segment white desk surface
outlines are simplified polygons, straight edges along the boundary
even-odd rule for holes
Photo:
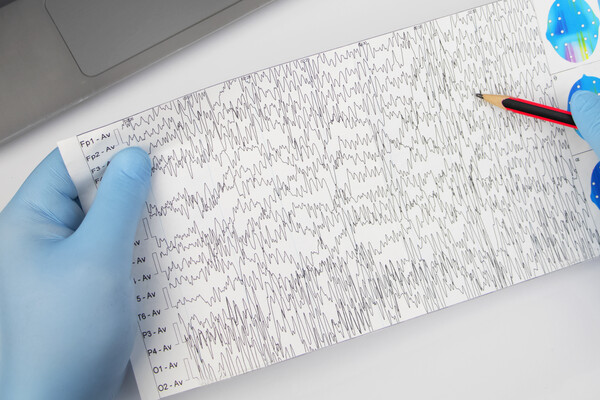
[[[285,362],[170,398],[174,400],[245,399],[372,399],[393,398],[420,399],[600,399],[600,261],[584,263],[492,294]],[[424,0],[417,2],[389,0],[278,0],[256,13],[54,118],[0,148],[0,209],[6,204],[35,165],[53,148],[58,140],[92,129],[192,91],[266,67],[391,31],[489,2],[484,0]],[[117,400],[140,399],[130,369]]]

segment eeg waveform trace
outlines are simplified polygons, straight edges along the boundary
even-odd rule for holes
[[[76,138],[79,155],[61,149],[64,158],[79,157],[84,160],[92,186],[99,183],[109,158],[124,146],[139,146],[149,152],[153,166],[152,189],[135,244],[132,278],[136,285],[140,338],[132,362],[143,399],[162,397],[269,365],[571,265],[599,254],[598,233],[587,208],[563,128],[487,107],[475,99],[474,92],[505,93],[549,104],[555,103],[551,79],[533,6],[528,0],[506,0],[256,72],[185,96]]]

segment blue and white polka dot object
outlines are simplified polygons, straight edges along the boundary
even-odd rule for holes
[[[574,63],[578,63],[587,60],[591,56],[595,49],[598,39],[600,21],[593,11],[589,4],[584,0],[556,0],[552,5],[548,14],[546,38],[551,44],[554,50],[565,60]]]
[[[600,208],[600,161],[594,168],[591,177],[591,199],[598,208]]]

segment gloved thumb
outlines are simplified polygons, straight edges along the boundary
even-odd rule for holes
[[[93,203],[79,228],[72,236],[87,243],[93,243],[93,247],[121,256],[128,252],[132,252],[133,242],[139,221],[150,187],[151,163],[147,153],[140,148],[132,147],[121,151],[113,157],[104,174]]]
[[[597,155],[600,155],[600,96],[592,92],[583,90],[579,90],[572,95],[570,103],[570,108],[576,124],[581,135],[590,145]]]

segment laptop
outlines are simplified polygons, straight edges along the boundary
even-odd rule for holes
[[[0,0],[0,143],[14,137],[47,118],[58,113],[136,72],[259,8],[273,0]]]

